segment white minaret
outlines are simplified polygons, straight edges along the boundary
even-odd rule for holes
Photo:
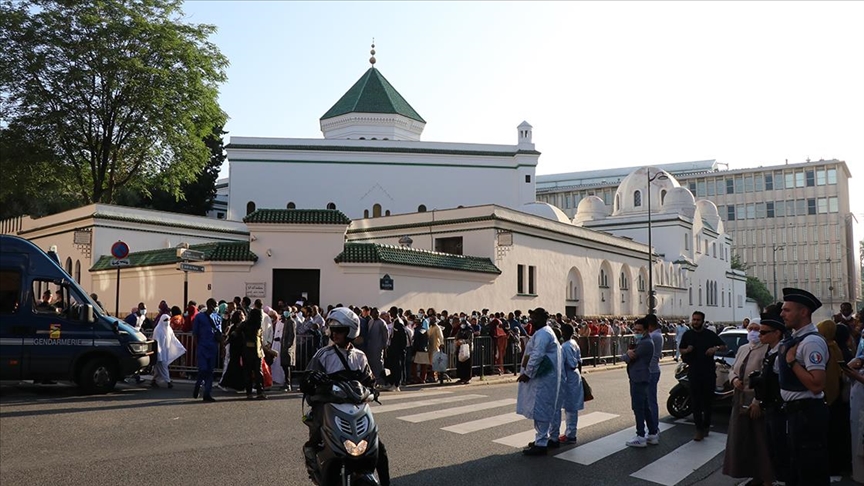
[[[517,145],[519,149],[534,150],[535,147],[532,141],[532,126],[526,121],[524,121],[517,127],[518,131],[518,141]]]

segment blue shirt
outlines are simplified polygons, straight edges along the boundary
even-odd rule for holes
[[[216,311],[208,317],[206,311],[197,314],[193,320],[193,327],[192,332],[197,342],[198,350],[218,351],[218,343],[216,343],[214,325],[221,333],[221,318]],[[213,324],[211,326],[211,318]]]

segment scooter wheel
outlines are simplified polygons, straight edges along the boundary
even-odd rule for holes
[[[667,401],[667,409],[671,416],[679,419],[686,417],[692,413],[692,406],[690,396],[688,390],[681,390],[677,391],[673,391],[670,395]]]

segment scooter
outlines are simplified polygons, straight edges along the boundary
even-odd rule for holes
[[[303,446],[307,471],[312,481],[318,486],[376,486],[380,484],[374,473],[378,460],[379,447],[377,426],[372,415],[369,403],[376,400],[375,391],[356,381],[337,381],[319,387],[308,401],[323,403],[322,431],[323,443],[316,447]]]
[[[670,415],[676,418],[684,418],[692,413],[692,406],[690,394],[690,385],[687,373],[689,367],[686,363],[682,362],[678,364],[675,373],[675,377],[678,382],[671,390],[667,402],[667,409]],[[714,404],[716,405],[732,398],[734,390],[728,379],[729,372],[731,365],[724,359],[719,357],[714,360],[719,383],[715,386],[714,395]]]

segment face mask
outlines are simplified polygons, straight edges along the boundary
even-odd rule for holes
[[[285,316],[286,318],[291,317],[291,312],[287,311],[284,311],[283,314],[284,318]]]
[[[139,312],[140,315],[142,316],[146,315],[146,309],[140,309]]]
[[[748,340],[749,342],[754,344],[759,342],[759,335],[760,337],[759,331],[748,331]]]
[[[641,334],[635,334],[634,336],[634,340],[637,344],[638,343],[643,339],[641,338],[645,337]]]

